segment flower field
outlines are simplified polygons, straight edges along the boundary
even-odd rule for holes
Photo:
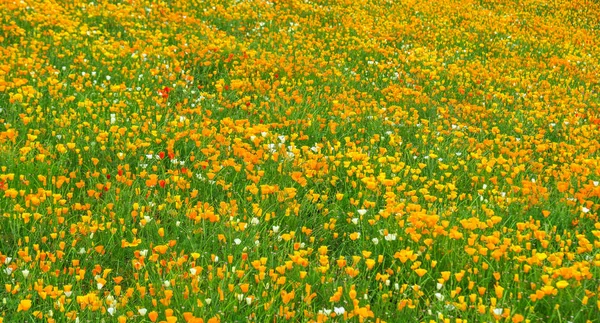
[[[0,322],[474,322],[600,322],[600,2],[585,0],[439,0],[268,0],[130,0],[64,1],[0,0]]]

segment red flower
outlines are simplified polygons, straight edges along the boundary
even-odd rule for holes
[[[108,173],[106,176],[107,179],[110,179],[111,177],[110,173],[109,175]]]
[[[159,183],[160,187],[163,188],[165,187],[166,183],[166,181],[164,180],[160,180]]]
[[[169,152],[168,155],[170,160],[174,159],[175,155],[173,152]]]
[[[169,87],[165,87],[161,90],[159,90],[159,93],[163,99],[167,99],[171,90]]]
[[[118,170],[118,175],[121,176],[123,175],[123,170],[121,169]]]
[[[160,159],[164,159],[165,155],[165,153],[163,152],[159,152],[159,154],[158,155]]]

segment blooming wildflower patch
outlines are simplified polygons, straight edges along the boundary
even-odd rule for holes
[[[480,322],[583,322],[597,320],[600,309],[600,94],[600,5],[592,1],[298,1],[28,1],[0,0],[0,305],[0,322],[231,322],[235,321]]]

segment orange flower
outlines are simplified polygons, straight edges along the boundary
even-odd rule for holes
[[[153,250],[154,251],[161,254],[165,254],[168,248],[168,246],[166,245],[158,245],[154,247]]]
[[[152,322],[156,322],[156,321],[158,317],[158,313],[155,311],[151,311],[153,312],[148,313],[148,316]]]

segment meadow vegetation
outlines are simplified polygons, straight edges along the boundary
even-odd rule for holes
[[[600,3],[586,0],[440,0],[280,0],[64,1],[0,0],[0,322],[344,322],[600,322]]]

